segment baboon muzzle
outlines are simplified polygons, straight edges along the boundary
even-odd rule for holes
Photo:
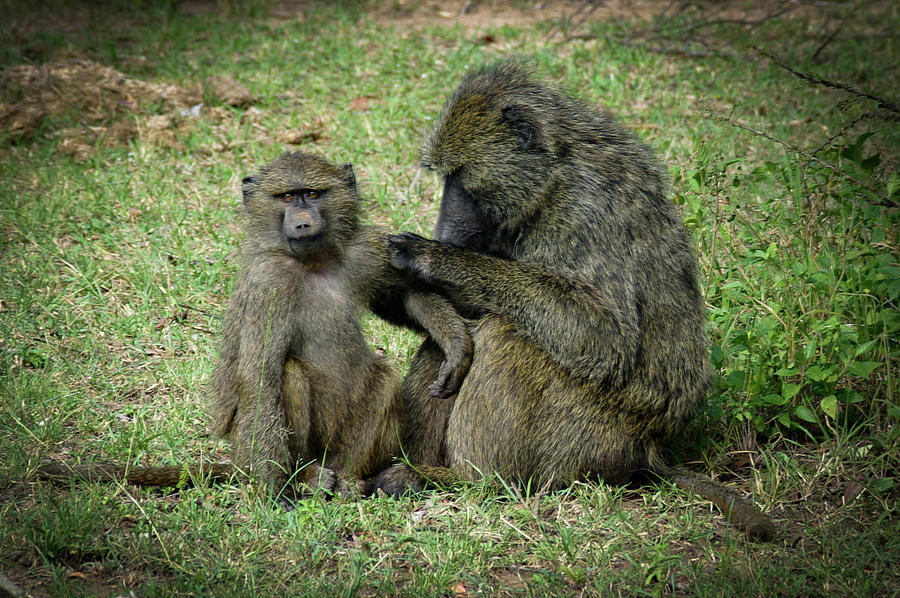
[[[470,250],[481,251],[486,243],[487,232],[486,219],[477,207],[471,195],[464,189],[455,175],[451,175],[445,178],[444,190],[434,234],[436,240]]]
[[[321,222],[318,217],[307,210],[298,209],[286,210],[283,227],[283,233],[288,240],[306,240],[316,237],[321,231]]]

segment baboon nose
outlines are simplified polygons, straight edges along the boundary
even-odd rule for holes
[[[284,234],[290,239],[301,239],[314,237],[319,231],[316,221],[308,214],[302,213],[289,215],[286,219],[284,225]]]

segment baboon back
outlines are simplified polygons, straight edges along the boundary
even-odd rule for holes
[[[523,65],[513,61],[467,76],[449,100],[423,150],[423,163],[446,178],[435,242],[406,234],[393,238],[394,264],[443,290],[462,313],[479,317],[473,365],[448,415],[446,432],[437,433],[449,463],[473,462],[525,476],[535,473],[564,485],[574,477],[596,474],[611,480],[621,480],[637,468],[659,463],[664,443],[683,428],[704,395],[708,379],[702,298],[698,289],[696,261],[677,209],[667,200],[663,171],[647,146],[608,117],[535,80]],[[402,393],[411,417],[422,408],[417,379],[426,373],[413,368]],[[511,455],[478,455],[493,445],[496,434],[516,430]],[[418,432],[413,431],[407,451],[433,455],[440,452],[420,445]]]

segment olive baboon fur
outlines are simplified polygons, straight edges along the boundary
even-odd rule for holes
[[[750,504],[709,479],[671,472],[662,458],[666,444],[683,430],[707,392],[709,373],[703,299],[698,283],[697,262],[679,212],[667,198],[666,173],[647,146],[608,116],[537,80],[523,62],[514,59],[466,76],[450,97],[422,151],[422,165],[443,177],[444,191],[433,241],[407,232],[391,238],[394,265],[443,291],[462,315],[476,319],[471,331],[475,349],[472,365],[455,399],[436,401],[426,391],[442,359],[438,346],[427,340],[415,356],[401,393],[409,416],[404,448],[413,468],[400,464],[382,473],[375,485],[392,494],[423,486],[421,472],[440,478],[442,465],[466,480],[493,473],[556,488],[575,480],[600,477],[611,483],[624,482],[641,469],[657,472],[718,500],[724,511],[755,535],[768,536],[772,524]]]
[[[386,230],[360,225],[360,202],[351,165],[338,167],[310,154],[288,153],[263,168],[259,174],[245,178],[242,184],[245,238],[242,247],[242,267],[227,307],[220,357],[212,377],[210,410],[214,433],[231,440],[234,465],[279,489],[290,482],[286,490],[319,488],[342,491],[364,490],[362,480],[380,471],[398,452],[405,411],[399,396],[400,376],[383,356],[377,355],[366,343],[359,324],[360,311],[368,307],[382,310],[382,304],[395,304],[389,314],[395,321],[424,330],[445,349],[445,358],[428,391],[435,397],[455,393],[470,364],[472,345],[464,324],[447,300],[390,265]],[[174,486],[185,477],[182,467],[132,468],[125,479],[133,484]],[[122,467],[90,465],[73,469],[88,479],[122,478]],[[220,478],[232,474],[235,468],[223,463],[188,470]],[[43,469],[45,478],[60,473],[61,465]]]

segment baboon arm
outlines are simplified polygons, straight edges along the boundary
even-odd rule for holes
[[[471,364],[473,345],[465,322],[448,299],[413,276],[393,267],[390,260],[389,232],[377,227],[364,227],[358,234],[358,243],[353,259],[356,282],[366,296],[365,301],[375,314],[391,322],[426,332],[440,347],[444,353],[444,360],[440,367],[438,376],[430,390],[431,396],[448,397],[457,391]]]
[[[211,432],[216,437],[226,437],[232,428],[239,403],[238,385],[234,383],[233,376],[237,360],[237,345],[233,337],[226,335],[223,339],[218,361],[210,382],[210,396],[209,409],[211,421]]]
[[[418,279],[392,266],[390,257],[389,232],[379,227],[368,226],[362,228],[358,235],[358,243],[352,256],[356,285],[365,296],[364,301],[372,312],[391,323],[428,333],[437,340],[442,349],[446,351],[451,339],[464,325],[450,302]],[[441,342],[437,337],[443,338],[447,342]]]
[[[291,312],[291,283],[297,284],[287,277],[279,277],[267,272],[265,261],[259,260],[254,265],[262,274],[257,273],[255,269],[247,268],[233,293],[227,316],[229,328],[235,331],[228,350],[234,354],[236,366],[235,376],[241,393],[263,393],[271,397],[280,392],[283,368],[293,340],[299,335],[297,319]],[[272,272],[279,271],[272,267]]]
[[[417,322],[441,348],[444,354],[444,359],[439,369],[438,377],[429,389],[432,396],[447,398],[457,392],[471,365],[473,350],[473,343],[465,323],[453,306],[446,298],[436,293],[409,292],[404,296],[403,303],[407,314]]]
[[[266,332],[249,323],[241,329],[241,337],[238,349],[237,372],[236,370],[239,392],[244,400],[251,395],[266,399],[275,399],[280,392],[284,363],[287,355],[288,345],[285,339],[270,336],[266,338]]]
[[[391,237],[391,263],[424,281],[442,288],[459,309],[490,312],[508,319],[517,325],[524,334],[541,347],[574,376],[588,378],[616,386],[625,386],[635,365],[639,334],[636,304],[625,280],[605,288],[598,288],[584,282],[549,273],[531,264],[491,257],[406,233]]]

